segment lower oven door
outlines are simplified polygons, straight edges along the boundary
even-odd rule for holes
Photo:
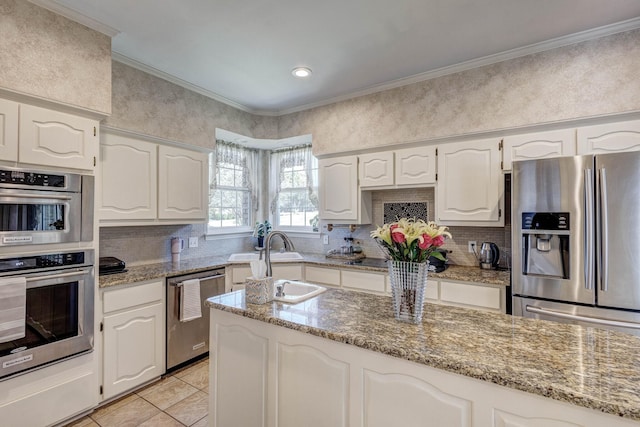
[[[26,291],[24,323],[24,332],[22,337],[3,342],[0,330],[0,380],[2,380],[57,361],[91,351],[93,347],[94,329],[94,284],[93,267],[52,270],[52,271],[0,277],[0,312],[4,305],[9,305],[11,297],[2,298],[2,295],[9,296],[8,292],[2,292],[3,286],[12,279],[23,278],[26,283]]]

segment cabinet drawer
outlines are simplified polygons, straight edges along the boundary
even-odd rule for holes
[[[232,270],[232,283],[243,283],[245,282],[247,277],[251,277],[252,276],[251,269],[248,267],[233,267]]]
[[[438,289],[438,282],[434,280],[427,280],[427,285],[425,289],[425,298],[429,300],[433,300],[437,301],[439,297],[438,294],[439,294]]]
[[[441,301],[467,305],[495,310],[501,310],[501,291],[499,288],[480,285],[456,283],[443,281],[440,281],[440,297]]]
[[[120,288],[112,290],[105,290],[103,297],[103,313],[108,313],[140,305],[149,304],[154,302],[163,301],[164,289],[164,280],[159,280],[124,288]]]
[[[340,274],[340,270],[307,266],[305,272],[305,279],[307,282],[330,285],[335,286],[340,286],[341,281]]]
[[[272,275],[275,280],[281,279],[296,280],[303,280],[302,269],[302,265],[278,265],[272,264]]]
[[[361,272],[347,271],[341,271],[341,282],[343,287],[384,293],[385,289],[385,274],[378,274]]]

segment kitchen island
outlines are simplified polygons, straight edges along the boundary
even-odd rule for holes
[[[273,302],[261,305],[246,304],[243,290],[208,299],[212,321],[211,334],[210,425],[325,426],[353,425],[456,426],[621,426],[640,425],[640,338],[606,330],[553,323],[449,306],[426,304],[423,323],[418,326],[394,321],[389,297],[329,288],[324,294],[295,305]]]

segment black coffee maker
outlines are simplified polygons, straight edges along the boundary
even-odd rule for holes
[[[480,247],[478,258],[480,268],[485,269],[497,269],[499,264],[500,256],[500,252],[497,245],[491,242],[483,242]]]
[[[435,250],[440,253],[444,257],[444,261],[440,259],[430,256],[428,260],[429,262],[429,271],[438,272],[442,272],[449,266],[446,264],[447,260],[447,250],[439,248]]]

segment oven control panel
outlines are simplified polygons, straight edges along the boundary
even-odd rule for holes
[[[46,187],[65,188],[65,176],[63,175],[49,174],[30,172],[11,170],[0,170],[0,183],[9,184],[16,184],[37,187]]]
[[[37,255],[0,259],[0,273],[22,270],[27,270],[45,268],[50,268],[68,266],[81,265],[85,264],[85,251],[80,252],[60,253],[53,254]]]

